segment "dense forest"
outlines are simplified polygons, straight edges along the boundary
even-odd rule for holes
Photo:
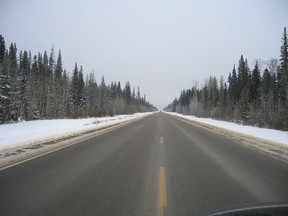
[[[148,102],[145,95],[141,96],[140,88],[132,88],[128,80],[123,88],[120,82],[112,82],[106,85],[104,76],[98,84],[93,73],[87,75],[85,81],[83,75],[83,68],[76,63],[71,78],[64,68],[63,70],[61,50],[56,58],[53,47],[49,56],[46,51],[42,54],[32,56],[31,52],[21,51],[17,55],[17,48],[15,43],[10,44],[9,50],[6,49],[4,37],[0,34],[0,124],[24,120],[43,119],[72,118],[76,118],[92,116],[103,116],[121,114],[129,114],[137,112],[143,112],[155,110],[156,108]]]
[[[218,81],[213,75],[208,79],[200,89],[196,83],[191,89],[181,91],[180,98],[176,98],[173,102],[165,108],[165,110],[175,112],[194,115],[200,117],[209,117],[222,120],[237,122],[243,124],[255,125],[260,127],[264,127],[288,130],[288,49],[286,27],[282,37],[282,45],[280,49],[280,59],[271,59],[267,61],[260,60],[256,61],[254,68],[250,70],[247,59],[241,55],[237,69],[234,64],[232,72],[228,75],[228,83],[224,82],[223,77]],[[261,68],[265,69],[262,72]]]

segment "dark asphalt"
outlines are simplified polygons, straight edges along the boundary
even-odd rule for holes
[[[288,163],[282,161],[243,146],[220,135],[175,118],[163,113],[157,113],[77,144],[9,168],[4,170],[0,171],[0,215],[4,216],[19,215],[65,215],[69,216],[90,215],[159,215],[159,196],[161,196],[159,178],[160,167],[165,167],[167,200],[167,207],[163,207],[165,216],[196,215],[223,208],[272,202],[288,202]]]

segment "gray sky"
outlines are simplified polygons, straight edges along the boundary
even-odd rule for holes
[[[98,83],[104,74],[106,82],[121,81],[123,86],[128,79],[134,87],[140,86],[141,92],[146,94],[148,100],[157,107],[161,109],[170,103],[174,98],[179,96],[181,90],[190,88],[196,80],[201,84],[211,75],[219,78],[223,75],[226,82],[228,73],[232,70],[233,64],[237,65],[241,54],[248,59],[250,68],[254,68],[254,60],[260,58],[266,60],[273,58],[279,58],[283,28],[288,26],[288,1],[284,0],[217,0],[92,0],[66,0],[0,0],[0,33],[4,36],[7,48],[14,41],[17,45],[18,50],[31,50],[33,55],[45,50],[50,51],[53,44],[56,52],[61,49],[64,67],[71,75],[75,62],[83,66],[85,74],[94,71]]]

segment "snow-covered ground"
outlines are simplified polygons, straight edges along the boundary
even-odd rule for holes
[[[136,113],[132,115],[119,115],[112,117],[91,118],[81,119],[72,119],[50,120],[42,120],[32,121],[17,123],[12,124],[0,125],[0,150],[2,149],[18,146],[25,145],[46,140],[52,139],[56,139],[60,137],[64,137],[72,133],[82,133],[89,130],[98,129],[116,124],[147,115],[152,113]]]
[[[254,127],[253,126],[241,125],[234,123],[224,121],[220,121],[209,118],[198,118],[194,116],[189,115],[185,115],[176,113],[168,112],[168,114],[169,114],[191,120],[218,127],[230,130],[236,132],[244,134],[263,139],[270,140],[270,141],[288,145],[288,132],[286,131],[282,131],[270,129]]]

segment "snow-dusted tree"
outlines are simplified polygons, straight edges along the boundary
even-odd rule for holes
[[[87,99],[85,89],[85,85],[83,75],[83,68],[81,65],[80,68],[77,83],[78,88],[77,86],[78,105],[79,115],[78,117],[82,117],[84,116],[84,112],[86,105]]]
[[[273,99],[272,100],[273,95],[273,91],[271,88],[271,76],[270,71],[266,68],[265,67],[261,81],[262,84],[260,88],[261,94],[261,99],[260,97],[261,103],[260,102],[261,107],[260,108],[262,113],[263,113],[262,117],[263,125],[266,126],[270,124],[271,124],[271,114],[273,111],[272,107]]]
[[[103,116],[107,115],[107,99],[106,95],[107,96],[105,80],[104,76],[102,76],[101,83],[99,87],[99,97],[98,114],[99,116]]]
[[[25,120],[26,119],[28,119],[29,111],[29,98],[27,95],[27,82],[30,71],[30,63],[28,57],[28,52],[25,50],[24,52],[20,54],[20,63],[18,73],[19,87],[19,110],[18,112],[20,117]]]
[[[78,108],[79,104],[78,95],[78,79],[79,75],[77,63],[75,63],[75,66],[73,72],[72,78],[71,85],[69,93],[69,112],[68,112],[70,117],[76,118],[78,115]]]
[[[227,98],[227,86],[225,82],[224,84],[224,80],[222,75],[220,79],[219,96],[218,110],[219,114],[218,112],[219,115],[218,118],[223,119],[225,119]]]
[[[288,46],[287,37],[286,26],[284,29],[282,40],[282,44],[280,52],[280,58],[279,63],[280,61],[280,67],[278,71],[278,84],[279,92],[278,90],[280,103],[279,104],[279,112],[281,116],[282,123],[281,127],[285,128],[283,129],[288,129]]]
[[[68,111],[69,105],[68,107],[69,99],[69,91],[70,85],[69,76],[65,69],[64,68],[62,79],[62,86],[63,92],[62,97],[63,109],[62,107],[63,111],[63,116],[66,117],[68,116]]]
[[[135,101],[139,99],[139,95],[136,99],[135,88],[132,95],[129,82],[127,82],[124,90],[121,89],[121,83],[112,82],[111,85],[106,85],[103,75],[100,87],[97,84],[93,73],[84,84],[82,65],[79,71],[76,63],[71,80],[68,74],[63,68],[61,50],[59,53],[55,62],[54,48],[52,47],[49,58],[45,50],[44,54],[39,53],[32,58],[31,52],[24,51],[20,51],[18,60],[17,57],[17,51],[16,44],[11,44],[8,52],[6,49],[4,38],[0,34],[0,122],[5,123],[9,121],[16,121],[21,118],[27,120],[45,118],[60,118],[71,117],[75,118],[87,116],[123,114],[136,111],[135,107]],[[142,106],[151,110],[151,104],[142,100]]]
[[[260,88],[261,86],[261,79],[260,70],[258,64],[258,62],[256,62],[255,66],[252,72],[251,83],[250,87],[251,99],[252,117],[251,117],[252,122],[251,123],[255,124],[262,125],[263,115],[261,108],[260,110],[261,94]]]
[[[1,35],[0,36],[0,64],[2,64],[4,60],[6,49],[4,37]]]
[[[239,83],[238,79],[239,80],[236,72],[235,65],[233,67],[232,74],[229,74],[228,83],[229,81],[229,88],[228,90],[233,103],[232,105],[233,105],[235,109],[236,104],[237,105],[239,98],[240,100],[240,94]]]
[[[30,73],[28,77],[29,78],[27,84],[27,96],[29,99],[29,115],[27,120],[33,119],[37,119],[41,118],[40,108],[42,100],[46,98],[41,94],[42,90],[40,80],[40,73],[42,61],[42,58],[40,54],[38,55],[39,59],[38,59],[36,55],[34,56],[33,61],[31,65],[31,69]]]
[[[40,85],[42,86],[41,96],[43,98],[42,102],[40,106],[40,111],[42,116],[46,118],[49,118],[50,112],[49,107],[50,109],[50,100],[53,95],[52,96],[53,82],[53,71],[49,65],[49,60],[47,52],[45,50],[43,57],[43,64],[40,65]]]
[[[88,77],[87,75],[86,81],[86,85],[87,101],[86,112],[88,116],[96,116],[97,114],[97,110],[98,90],[98,86],[95,77],[94,73],[90,73]]]
[[[57,60],[55,66],[54,72],[54,76],[53,95],[53,108],[54,106],[53,113],[53,118],[64,118],[65,106],[63,98],[64,89],[63,86],[63,79],[62,74],[63,76],[62,57],[60,49],[58,55]]]
[[[13,121],[17,121],[19,116],[19,81],[17,75],[18,68],[17,57],[17,49],[16,44],[11,43],[9,50],[8,59],[8,68],[9,78],[11,86],[10,106],[11,116],[11,120]]]
[[[4,38],[0,34],[0,123],[4,124],[10,120],[10,110],[11,94],[12,88],[11,90],[11,85],[9,77],[8,68],[8,54],[6,53],[5,42]]]
[[[139,112],[141,112],[140,105],[141,107],[141,91],[139,86],[138,85],[137,89],[136,104],[138,113]]]
[[[127,81],[125,85],[124,92],[123,90],[124,94],[124,100],[127,108],[126,109],[127,114],[131,112],[130,106],[132,103],[132,98],[131,87],[129,81]]]

